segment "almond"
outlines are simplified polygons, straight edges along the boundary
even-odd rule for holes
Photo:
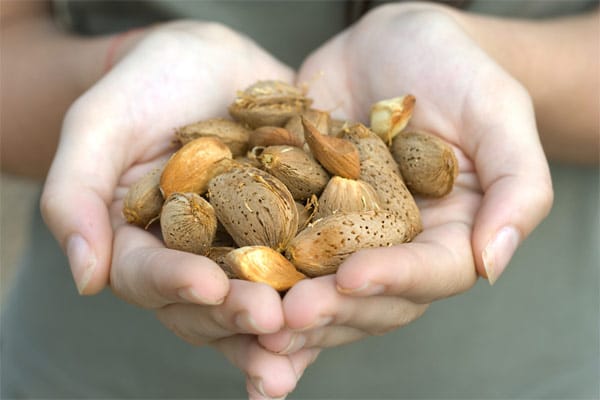
[[[199,254],[204,254],[213,241],[216,233],[217,221],[213,207],[203,198],[195,193],[173,193],[165,202],[160,216],[161,228],[164,242],[168,248]]]
[[[373,210],[350,213],[337,213],[318,220],[311,224],[292,240],[286,250],[286,256],[299,271],[310,277],[318,276],[335,273],[342,262],[351,254],[361,249],[368,248],[389,246],[410,241],[410,228],[397,213],[380,210]]]
[[[309,107],[312,101],[306,97],[304,91],[284,82],[278,81],[259,81],[242,92],[239,92],[236,98],[229,108],[229,113],[234,119],[243,123],[252,128],[257,128],[261,126],[283,126],[292,116],[300,114]]]
[[[307,199],[312,195],[321,193],[329,180],[329,175],[325,169],[311,156],[300,148],[291,146],[271,146],[263,149],[257,157],[261,164],[263,169],[282,181],[290,191],[294,199],[300,201]]]
[[[227,254],[224,260],[239,278],[254,282],[264,283],[269,285],[278,291],[286,291],[299,281],[307,277],[296,270],[294,266],[281,254],[269,247],[261,246],[246,246],[234,250]]]
[[[209,197],[218,218],[238,246],[261,245],[271,247],[277,250],[282,250],[296,233],[298,225],[298,215],[292,195],[281,181],[264,171],[251,167],[244,167],[232,169],[213,178],[209,184]]]
[[[217,173],[222,172],[215,166],[218,161],[225,159],[232,159],[232,154],[228,147],[218,139],[213,137],[202,137],[194,140],[187,143],[170,158],[165,167],[160,180],[160,188],[165,198],[176,192],[182,193],[191,192],[202,194],[206,191],[209,180]]]
[[[160,191],[160,179],[163,168],[162,166],[151,171],[130,187],[124,199],[123,208],[123,215],[127,222],[133,224],[146,228],[154,221],[159,218],[164,199]]]
[[[318,219],[339,212],[353,212],[373,210],[377,210],[382,208],[377,194],[371,185],[361,180],[353,180],[335,176],[329,182],[318,200],[319,208],[315,218]]]
[[[228,278],[233,279],[239,278],[233,269],[225,261],[226,256],[232,251],[235,250],[233,247],[221,246],[216,247],[211,247],[206,251],[205,256],[210,259],[218,265],[219,265]]]
[[[302,147],[303,141],[298,137],[290,132],[285,128],[269,126],[264,126],[254,130],[250,135],[249,144],[250,149],[257,146],[265,147],[279,145],[287,145],[299,147]]]
[[[306,143],[308,144],[313,155],[325,169],[333,175],[337,175],[345,178],[356,179],[360,176],[360,162],[359,153],[355,145],[346,140],[330,136],[323,135],[312,123],[305,118],[302,118]]]
[[[299,218],[298,223],[298,228],[297,232],[299,232],[306,228],[315,216],[318,210],[318,200],[316,196],[312,195],[308,200],[307,198],[306,204],[295,202],[298,213]]]
[[[421,131],[408,131],[400,134],[393,140],[391,151],[400,168],[401,173],[409,190],[415,194],[431,197],[442,197],[451,191],[458,173],[458,163],[451,146],[438,137]]]
[[[218,138],[230,149],[233,156],[240,156],[245,154],[248,149],[248,143],[250,132],[249,130],[237,122],[221,118],[214,118],[187,125],[178,129],[175,134],[181,143],[185,144],[200,137],[214,137]]]
[[[371,124],[371,129],[389,145],[391,144],[393,138],[405,128],[412,115],[416,99],[409,94],[404,96],[380,101],[374,104],[371,108],[370,116]]]

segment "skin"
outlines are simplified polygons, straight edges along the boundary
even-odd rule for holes
[[[64,34],[50,23],[44,2],[2,2],[2,49],[16,53],[25,43],[35,43],[24,56],[29,62],[12,62],[16,57],[2,57],[3,88],[2,92],[3,134],[2,157],[3,169],[40,177],[45,175],[60,133],[60,144],[47,177],[42,204],[43,217],[68,255],[81,294],[95,294],[108,284],[117,296],[141,307],[156,310],[157,317],[176,334],[194,345],[211,343],[246,374],[250,398],[279,397],[292,391],[305,368],[316,358],[320,350],[393,330],[417,319],[432,301],[469,290],[479,276],[495,279],[512,254],[489,245],[503,227],[512,227],[520,243],[540,222],[552,206],[552,189],[542,141],[548,155],[570,161],[576,153],[579,161],[596,162],[598,155],[580,151],[598,142],[598,45],[587,37],[598,37],[597,13],[589,17],[562,19],[543,24],[476,17],[437,6],[413,4],[378,7],[357,24],[328,42],[307,59],[297,76],[241,35],[219,25],[185,22],[165,24],[127,38],[117,51],[117,64],[107,75],[101,69],[112,38],[82,39]],[[424,230],[410,245],[360,252],[348,259],[335,275],[300,282],[281,300],[275,291],[263,285],[227,279],[214,263],[203,257],[169,250],[152,233],[124,224],[120,212],[128,185],[169,155],[172,128],[200,119],[223,115],[236,90],[264,78],[311,83],[310,92],[318,108],[335,109],[338,116],[365,121],[372,102],[410,92],[418,98],[412,125],[438,134],[454,146],[461,167],[455,190],[445,199],[420,201]],[[519,43],[535,43],[535,61],[527,65],[512,54]],[[87,56],[55,64],[43,49],[67,55],[74,47]],[[14,75],[23,64],[43,70],[57,79],[35,81],[33,70]],[[26,159],[21,142],[34,140],[46,151]],[[559,119],[565,106],[563,99],[580,111]],[[574,53],[566,60],[554,58],[566,45]],[[514,39],[497,41],[508,30]],[[40,92],[52,94],[50,103]],[[489,263],[491,252],[499,262]],[[33,109],[40,118],[29,118]],[[311,80],[322,71],[323,79]],[[545,82],[554,82],[551,92]]]

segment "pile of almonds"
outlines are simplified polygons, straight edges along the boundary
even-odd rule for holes
[[[371,126],[332,119],[328,112],[311,108],[312,102],[301,89],[278,81],[259,81],[238,94],[228,110],[233,119],[209,119],[177,129],[176,136],[182,145],[162,168],[151,172],[131,187],[124,201],[123,214],[128,222],[145,228],[159,219],[165,245],[170,248],[206,256],[220,265],[229,277],[267,283],[279,291],[285,291],[301,279],[335,273],[340,264],[351,254],[361,249],[394,245],[411,241],[422,229],[420,214],[412,195],[440,197],[450,192],[458,171],[456,158],[450,146],[435,136],[424,132],[404,130],[412,114],[416,99],[410,95],[378,102],[371,107]]]

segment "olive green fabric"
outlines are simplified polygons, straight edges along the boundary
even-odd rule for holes
[[[324,351],[316,363],[307,370],[291,398],[351,398],[364,399],[381,398],[478,399],[495,398],[596,399],[600,397],[598,379],[600,375],[599,284],[600,280],[599,175],[597,168],[582,168],[554,165],[552,171],[556,195],[554,208],[549,216],[518,251],[505,274],[493,288],[483,280],[467,293],[433,304],[421,319],[406,327],[381,337],[373,337],[354,344]],[[80,297],[76,292],[65,257],[44,225],[38,212],[32,226],[33,237],[12,290],[3,310],[0,328],[0,383],[2,398],[245,398],[244,376],[212,348],[193,348],[176,337],[156,320],[152,312],[136,308],[117,299],[107,290],[95,297]],[[291,50],[286,61],[296,66],[308,51],[333,33],[333,25],[343,26],[341,3],[308,3],[306,14],[283,7],[276,9],[290,21],[330,7],[329,25],[313,37],[297,54]],[[287,46],[299,46],[303,36],[297,32],[287,37],[279,26],[263,35],[275,35]],[[231,18],[252,18],[261,25],[263,11],[249,7],[247,12]],[[219,2],[230,14],[241,3]],[[165,6],[153,1],[155,15],[164,15]],[[209,3],[179,2],[171,4],[171,11],[177,7]],[[561,7],[568,3],[575,8],[589,2],[560,2]],[[289,22],[287,26],[308,31],[306,27]],[[258,34],[248,28],[247,33],[259,40]],[[143,16],[140,2],[138,16]]]

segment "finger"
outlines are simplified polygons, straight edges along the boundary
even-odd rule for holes
[[[114,256],[111,271],[111,287],[118,296],[129,302],[145,308],[158,308],[175,302],[187,302],[196,304],[213,305],[220,304],[224,301],[229,289],[229,280],[219,266],[207,258],[193,254],[165,248],[163,244],[151,234],[136,227],[128,225],[123,225],[115,231]]]
[[[331,325],[341,325],[358,329],[373,335],[380,335],[389,331],[405,325],[420,317],[428,305],[416,304],[403,298],[390,296],[376,296],[364,298],[345,296],[337,290],[335,275],[330,275],[310,280],[302,281],[296,285],[286,294],[283,304],[286,326],[291,330],[305,332]]]
[[[218,339],[236,334],[262,334],[276,332],[283,326],[283,314],[279,294],[273,289],[266,285],[232,279],[229,292],[223,304],[215,306],[204,306],[193,304],[173,304],[167,305],[157,310],[157,317],[169,328],[185,340],[196,345],[202,345]]]
[[[238,335],[216,341],[215,346],[229,359],[231,363],[242,370],[249,377],[247,382],[251,387],[248,394],[257,393],[266,398],[277,398],[285,396],[294,390],[298,380],[304,370],[315,358],[319,350],[304,350],[291,357],[274,354],[261,347],[254,336],[244,335]]]
[[[78,291],[82,294],[93,294],[98,292],[108,283],[111,254],[112,232],[107,208],[112,196],[112,190],[115,186],[118,178],[116,169],[110,167],[119,164],[122,159],[122,153],[118,150],[107,152],[106,140],[111,140],[104,127],[106,123],[92,119],[83,124],[76,121],[73,107],[65,120],[59,147],[46,181],[41,200],[41,209],[45,222],[67,255]]]
[[[483,115],[490,115],[487,110],[474,106],[476,114],[466,116],[468,122],[477,132],[472,143],[465,143],[468,152],[475,161],[484,195],[483,202],[476,218],[473,235],[473,246],[477,270],[493,284],[504,271],[517,247],[522,242],[550,211],[553,198],[552,185],[548,165],[539,140],[531,101],[524,89],[514,82],[512,90],[504,88],[505,96],[500,96],[494,104],[494,114],[498,118],[487,118],[482,122]]]
[[[271,334],[258,336],[259,343],[266,349],[277,354],[286,355],[293,355],[303,349],[316,349],[334,347],[360,340],[361,339],[371,334],[358,328],[342,325],[330,325],[299,332],[287,329]]]

